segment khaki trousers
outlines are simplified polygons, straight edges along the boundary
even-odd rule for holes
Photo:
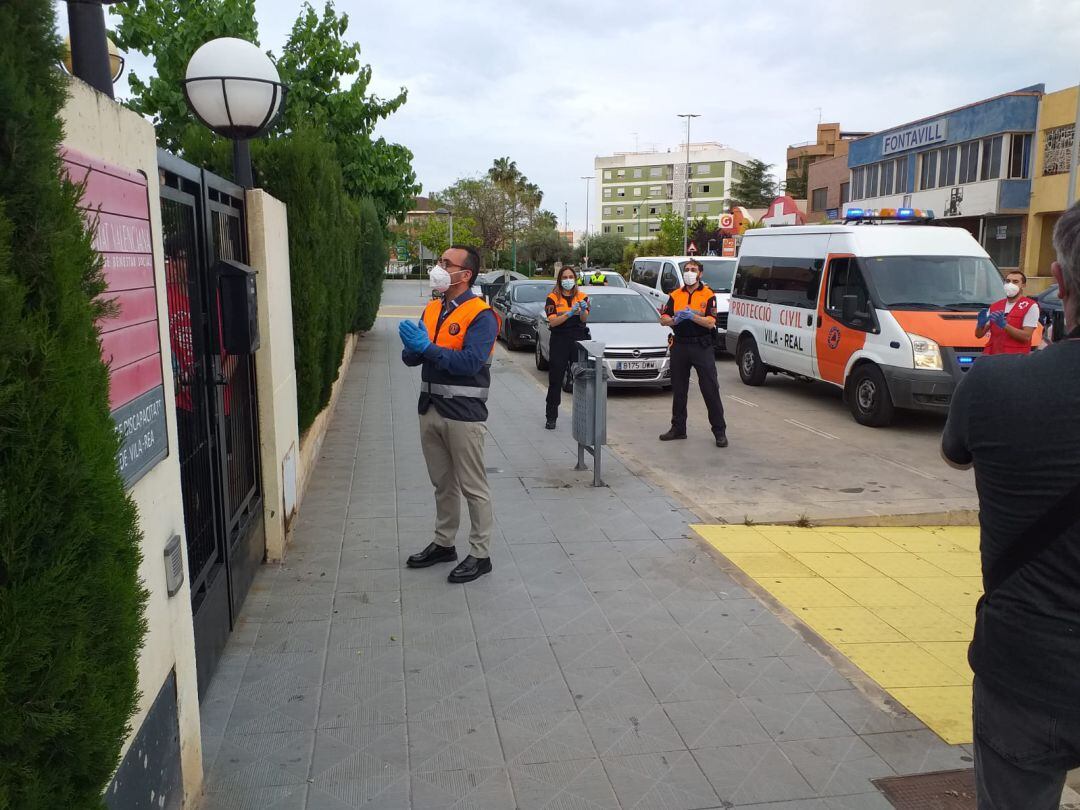
[[[460,522],[460,501],[463,494],[467,502],[471,522],[470,543],[472,556],[486,559],[490,554],[490,544],[493,528],[493,512],[484,459],[484,444],[487,427],[481,422],[469,422],[447,419],[439,414],[433,403],[420,418],[421,444],[431,482],[435,489],[436,509],[436,525],[434,541],[444,547],[454,546]]]

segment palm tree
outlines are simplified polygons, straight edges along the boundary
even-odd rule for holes
[[[519,199],[523,202],[530,214],[538,208],[543,194],[536,185],[529,182],[516,166],[516,162],[507,157],[496,158],[487,175],[494,185],[510,196],[511,203],[510,208],[513,260],[513,268],[517,270],[516,228],[519,217],[518,208]]]

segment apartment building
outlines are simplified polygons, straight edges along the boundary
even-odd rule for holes
[[[687,215],[693,219],[703,216],[715,218],[728,209],[732,184],[751,159],[750,155],[717,143],[706,142],[689,144],[689,165],[686,144],[664,151],[622,152],[595,158],[596,192],[601,234],[619,234],[632,241],[642,241],[654,237],[659,230],[661,216],[670,211],[682,212],[687,205]]]

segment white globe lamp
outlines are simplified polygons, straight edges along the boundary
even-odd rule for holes
[[[189,60],[183,85],[186,100],[196,117],[211,130],[234,141],[234,170],[236,183],[246,188],[252,185],[250,158],[247,141],[265,133],[282,109],[287,88],[282,84],[277,70],[270,58],[252,43],[237,38],[225,37],[212,40],[199,47]]]

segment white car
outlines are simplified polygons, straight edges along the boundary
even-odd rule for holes
[[[608,371],[608,387],[648,387],[669,388],[671,384],[668,342],[670,329],[661,325],[656,312],[645,298],[632,289],[616,287],[585,287],[581,290],[589,296],[591,309],[587,325],[592,339],[605,344],[604,365]],[[546,319],[542,314],[536,320],[537,336],[535,355],[536,368],[542,371],[547,370],[549,365],[551,332]]]

